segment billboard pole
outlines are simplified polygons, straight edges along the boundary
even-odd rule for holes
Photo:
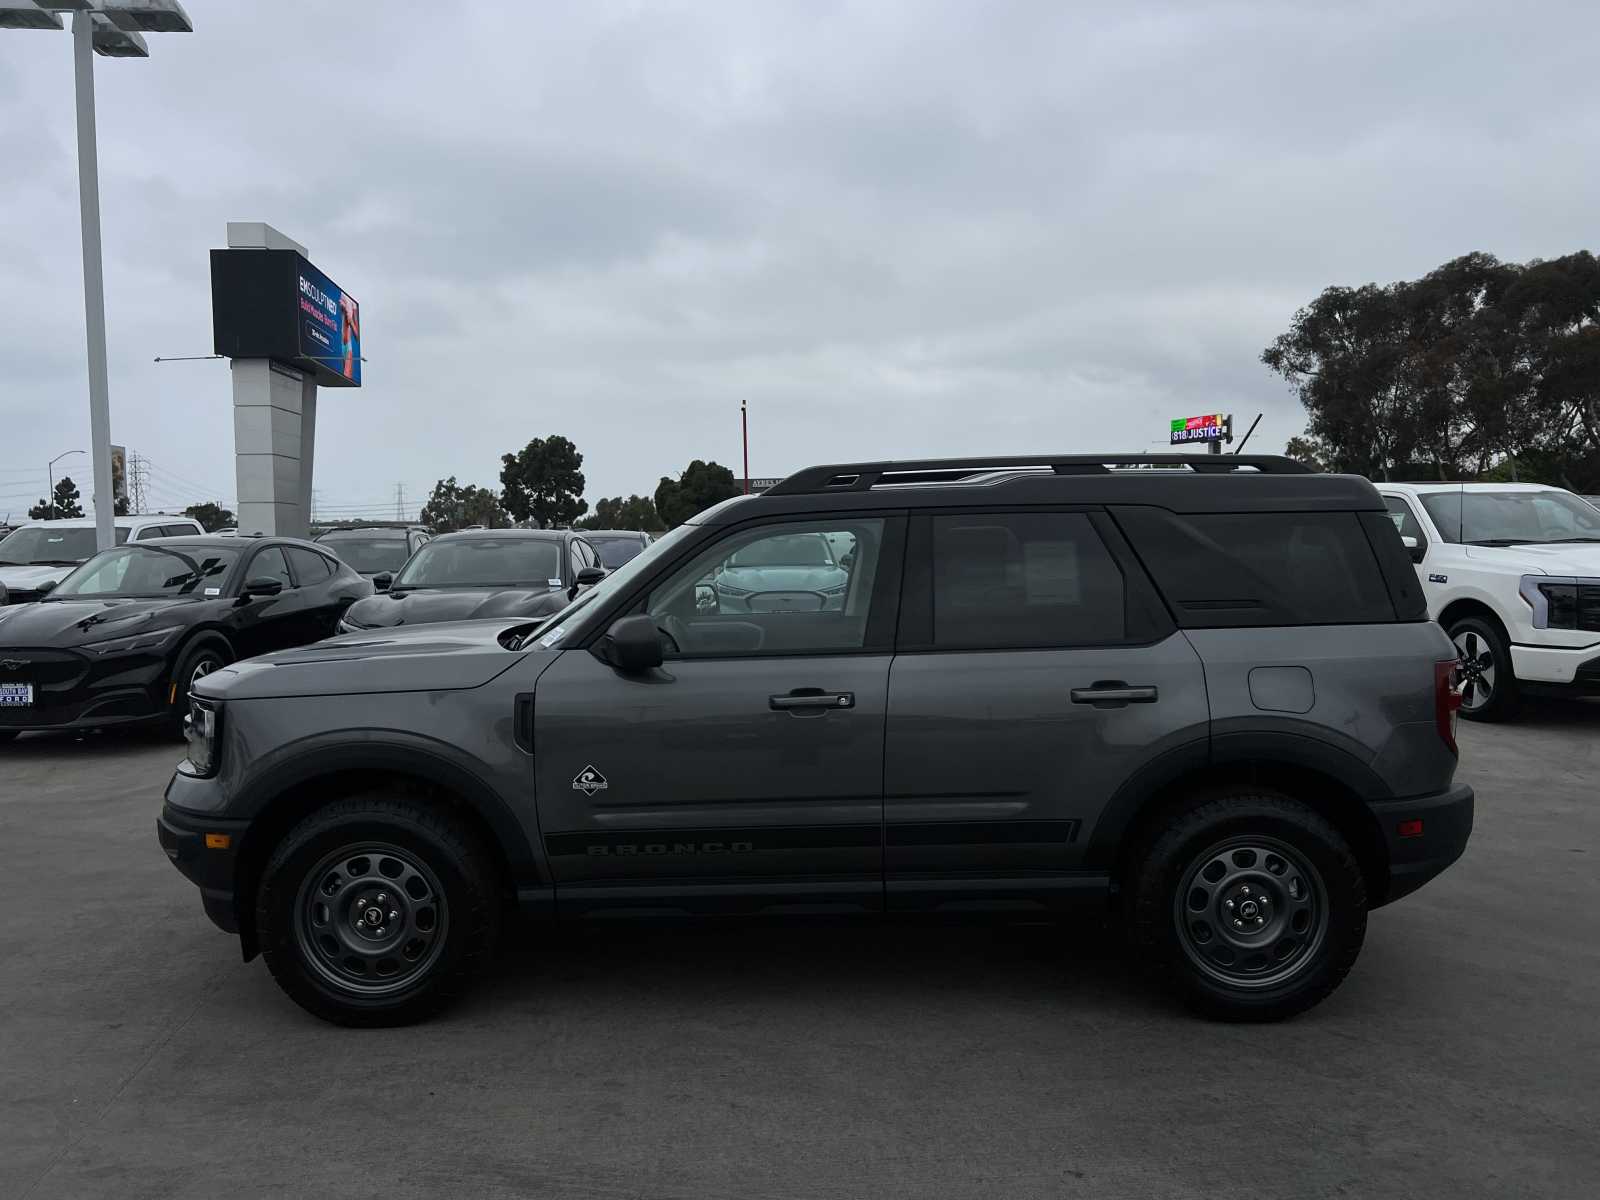
[[[747,402],[741,399],[741,417],[743,452],[744,495],[749,495],[751,490],[749,460],[748,435]]]
[[[109,549],[115,545],[109,412],[108,377],[94,95],[91,12],[75,12],[73,22],[77,140],[80,193],[80,208],[89,382],[91,451],[97,551]]]

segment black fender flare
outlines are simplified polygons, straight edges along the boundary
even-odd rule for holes
[[[1084,865],[1090,868],[1113,869],[1126,848],[1127,836],[1149,800],[1188,777],[1203,787],[1208,778],[1256,768],[1288,768],[1321,776],[1363,801],[1391,799],[1394,794],[1368,762],[1350,750],[1321,739],[1285,729],[1253,729],[1222,732],[1177,746],[1149,761],[1125,781],[1110,798],[1095,825],[1085,853]]]
[[[460,799],[491,830],[498,844],[489,848],[503,856],[512,877],[506,882],[519,885],[538,880],[541,874],[528,837],[507,801],[492,786],[427,739],[392,732],[353,740],[343,734],[303,740],[279,749],[271,763],[257,773],[237,794],[229,812],[251,821],[297,787],[323,777],[351,771],[371,771],[410,776],[436,786]]]

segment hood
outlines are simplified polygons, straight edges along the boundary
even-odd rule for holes
[[[524,651],[508,651],[499,640],[500,634],[527,622],[492,620],[348,634],[303,647],[241,661],[207,675],[195,687],[200,696],[222,700],[322,696],[384,692],[461,690],[485,684],[531,654],[553,658],[555,652],[536,646]]]
[[[842,568],[829,565],[812,566],[773,566],[729,567],[719,572],[716,579],[752,591],[818,590],[837,585],[847,577]]]
[[[357,602],[348,610],[345,619],[349,625],[366,628],[389,628],[397,626],[488,618],[544,616],[556,611],[568,602],[566,591],[560,588],[537,587],[533,588],[496,591],[484,589],[427,589],[409,590],[397,596],[391,593],[380,593]]]
[[[1566,543],[1562,544],[1526,544],[1503,547],[1467,546],[1465,550],[1467,558],[1502,567],[1513,566],[1527,573],[1561,576],[1600,577],[1600,543]]]
[[[160,628],[173,622],[162,620],[163,615],[175,609],[196,603],[198,599],[186,597],[144,599],[111,597],[102,599],[64,599],[0,608],[0,646],[71,648]]]
[[[9,589],[34,590],[41,584],[50,581],[59,582],[76,569],[77,564],[66,566],[46,564],[14,565],[0,564],[0,583]]]

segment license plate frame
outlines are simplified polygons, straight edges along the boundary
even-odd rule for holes
[[[0,680],[0,708],[34,708],[36,699],[34,685],[29,682]]]

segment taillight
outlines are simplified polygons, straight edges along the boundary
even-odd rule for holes
[[[1462,696],[1455,683],[1457,659],[1440,660],[1434,664],[1434,689],[1436,722],[1439,735],[1453,753],[1458,753],[1456,734],[1457,717],[1462,701]]]

